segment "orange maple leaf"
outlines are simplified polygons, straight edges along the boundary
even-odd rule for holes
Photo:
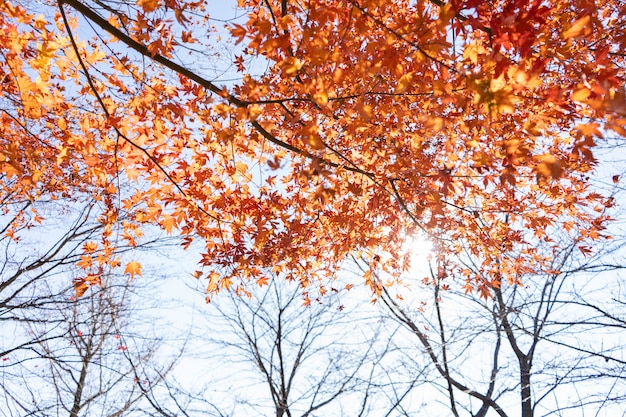
[[[137,4],[142,7],[145,12],[147,13],[152,12],[157,9],[160,5],[160,0],[137,0]]]
[[[141,276],[142,265],[138,262],[134,261],[132,261],[127,264],[125,268],[124,273],[130,275],[131,280],[134,279],[135,275],[137,275]]]

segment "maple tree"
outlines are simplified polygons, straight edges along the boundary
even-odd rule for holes
[[[441,262],[441,277],[454,274],[466,280],[466,290],[486,295],[503,281],[517,283],[527,274],[548,271],[558,242],[551,242],[550,229],[566,229],[585,253],[602,234],[611,200],[590,189],[589,180],[595,165],[593,149],[608,131],[626,134],[624,75],[626,4],[615,1],[459,1],[446,3],[439,0],[395,1],[366,0],[297,2],[285,0],[238,1],[244,16],[225,25],[241,80],[221,85],[201,67],[215,56],[216,29],[203,1],[169,0],[63,0],[38,3],[0,1],[0,65],[1,111],[0,163],[2,198],[11,203],[3,208],[15,218],[2,232],[9,239],[17,228],[36,226],[38,215],[29,203],[43,199],[71,201],[90,194],[103,205],[101,237],[85,246],[81,263],[86,277],[76,285],[96,284],[100,269],[117,263],[112,235],[118,232],[130,245],[136,244],[145,225],[154,224],[182,236],[185,246],[197,238],[205,245],[200,264],[210,292],[232,287],[244,292],[246,281],[263,285],[271,275],[301,282],[302,288],[334,275],[350,254],[369,260],[365,281],[377,295],[382,292],[381,271],[393,282],[409,268],[409,254],[402,250],[404,239],[419,232],[431,237],[440,257],[465,252],[481,269],[478,275],[461,263]],[[268,69],[261,75],[254,75],[253,57],[261,57]],[[142,266],[135,262],[125,266],[126,273],[139,276]]]

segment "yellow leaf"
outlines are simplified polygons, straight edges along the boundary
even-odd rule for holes
[[[315,149],[324,149],[324,144],[317,133],[313,133],[308,136],[309,144]]]
[[[456,15],[456,11],[452,2],[447,2],[449,3],[445,3],[442,7],[440,5],[439,16],[439,20],[443,22],[447,23]]]
[[[564,38],[567,39],[573,38],[581,36],[585,36],[590,34],[592,30],[591,24],[591,16],[587,15],[579,19],[575,22],[566,30],[563,33]]]
[[[177,224],[176,220],[173,216],[165,215],[162,220],[161,223],[162,226],[168,234],[171,234],[173,228],[177,226]]]
[[[326,105],[328,102],[328,95],[326,91],[319,91],[314,94],[313,95],[313,100],[319,105]]]
[[[100,277],[92,274],[90,274],[85,277],[73,279],[73,284],[77,297],[83,296],[88,289],[92,286],[96,285],[100,285],[101,283]]]
[[[92,241],[87,241],[83,246],[83,251],[88,254],[93,253],[97,251],[98,247],[97,243],[96,243]]]
[[[11,178],[12,177],[20,174],[20,170],[16,169],[14,165],[8,162],[2,161],[0,161],[0,174],[3,174],[7,176],[7,178]]]
[[[130,261],[126,266],[124,273],[130,275],[131,280],[134,279],[135,275],[137,275],[141,276],[143,274],[141,273],[142,265],[138,262],[134,261]]]
[[[309,144],[315,149],[321,149],[325,148],[324,143],[320,137],[319,132],[319,127],[314,124],[309,124],[304,130],[307,139]]]
[[[373,108],[371,105],[361,102],[357,109],[358,110],[360,115],[364,120],[368,120],[372,117],[373,113]]]
[[[255,120],[260,116],[263,111],[263,110],[260,105],[252,105],[247,108],[248,113],[247,114],[248,121],[249,120],[253,121]]]
[[[487,51],[483,46],[477,42],[473,42],[465,46],[463,55],[464,59],[469,59],[474,65],[478,64],[478,55],[483,54]]]
[[[591,92],[588,88],[584,87],[576,90],[572,93],[571,97],[573,101],[582,102],[588,98],[590,96]]]
[[[86,269],[91,267],[93,263],[93,261],[91,257],[86,255],[81,255],[80,259],[76,264],[78,267]]]
[[[554,156],[549,154],[546,154],[539,157],[539,163],[536,168],[537,174],[542,177],[547,177],[558,178],[562,175],[563,171],[561,164]]]
[[[303,62],[297,58],[293,57],[289,57],[280,64],[280,66],[283,71],[285,75],[290,76],[296,75],[298,71],[302,68]]]
[[[597,137],[602,137],[602,134],[599,129],[600,125],[597,123],[587,123],[583,124],[579,124],[574,128],[579,131],[583,136],[588,137],[596,136]]]
[[[439,132],[443,128],[445,120],[443,118],[439,117],[433,117],[429,119],[427,123],[430,128],[435,132]]]
[[[413,74],[412,73],[408,73],[406,74],[405,74],[400,78],[396,87],[395,92],[398,93],[402,92],[407,89],[410,84],[411,83],[413,78]]]

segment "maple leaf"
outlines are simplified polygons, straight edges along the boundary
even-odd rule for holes
[[[303,61],[295,57],[289,57],[280,63],[280,67],[286,76],[292,76],[296,75],[298,71],[303,67]]]
[[[233,25],[230,29],[231,33],[236,40],[236,44],[238,44],[242,42],[245,37],[247,33],[247,32],[246,28],[238,24],[233,24]]]
[[[398,93],[405,91],[413,81],[413,74],[409,73],[405,74],[399,79],[396,87],[395,92]]]
[[[168,234],[171,234],[173,229],[177,227],[177,223],[176,218],[170,215],[165,215],[161,221],[162,226]]]
[[[468,60],[475,65],[477,65],[479,60],[479,56],[484,53],[488,52],[480,42],[475,41],[466,45],[463,53],[463,57]]]
[[[86,292],[89,288],[95,285],[100,285],[101,281],[99,276],[92,274],[90,274],[84,277],[73,279],[73,284],[76,295],[76,297],[82,297]]]
[[[547,154],[538,158],[539,162],[536,168],[537,174],[542,177],[547,177],[555,179],[560,177],[562,175],[563,171],[562,165],[560,161],[556,159],[553,155]]]
[[[7,176],[7,178],[11,178],[15,176],[17,176],[22,172],[13,164],[9,162],[1,161],[0,162],[0,173]],[[0,154],[0,158],[2,157]]]
[[[85,280],[79,279],[75,279],[73,283],[74,289],[77,297],[82,297],[88,289],[89,287],[86,282]]]
[[[574,91],[571,96],[572,100],[579,102],[583,102],[591,95],[591,91],[587,88],[585,86]]]
[[[125,268],[124,273],[130,275],[131,280],[135,278],[135,274],[141,276],[142,265],[138,262],[134,261],[128,262]]]
[[[563,36],[567,39],[571,38],[575,38],[581,36],[589,35],[592,31],[591,22],[591,15],[587,15],[582,17],[577,20],[563,32]]]
[[[98,247],[98,246],[95,242],[91,241],[90,242],[86,242],[83,246],[83,251],[88,254],[91,254],[97,251]]]
[[[137,0],[137,4],[142,7],[145,12],[147,13],[152,12],[158,8],[160,7],[160,0]]]
[[[578,246],[578,248],[582,254],[586,257],[588,257],[592,255],[593,254],[593,250],[590,247],[586,246]]]

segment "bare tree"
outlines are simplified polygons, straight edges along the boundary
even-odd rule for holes
[[[99,256],[98,248],[86,254],[85,247],[100,238],[103,225],[98,219],[99,206],[97,201],[77,199],[71,203],[36,201],[20,205],[7,198],[0,206],[7,215],[2,224],[0,268],[0,384],[2,388],[0,412],[1,416],[52,415],[83,416],[87,415],[120,416],[130,413],[152,394],[153,387],[161,382],[174,363],[171,353],[157,358],[160,342],[157,336],[146,336],[153,333],[142,313],[150,305],[143,296],[146,289],[141,281],[129,282],[127,277],[116,275],[113,267],[101,270],[95,286],[75,286],[88,271],[76,266],[86,256]],[[166,247],[172,242],[157,235],[131,246],[127,244],[119,246],[115,253],[121,257],[125,252],[144,253],[149,249]],[[37,210],[29,211],[30,206],[37,206]]]
[[[51,290],[57,296],[42,308],[30,307],[17,313],[21,318],[14,327],[14,340],[26,340],[1,363],[4,410],[2,415],[10,416],[47,415],[75,417],[97,415],[110,417],[128,415],[150,406],[146,399],[174,366],[175,360],[168,354],[159,356],[160,338],[144,336],[149,332],[147,325],[139,323],[142,313],[137,307],[137,296],[134,292],[137,287],[119,277],[104,280],[101,286],[93,287],[86,295],[77,298],[71,285],[59,292]]]
[[[353,309],[341,303],[351,303],[349,295],[336,296],[340,292],[332,288],[331,293],[312,302],[310,306],[303,306],[302,290],[298,285],[272,280],[267,287],[252,290],[251,297],[221,294],[207,306],[194,326],[206,347],[194,359],[196,373],[204,373],[208,383],[192,402],[185,402],[187,409],[197,409],[214,416],[273,415],[278,417],[347,415],[364,416],[388,406],[383,398],[382,385],[376,379],[384,380],[380,363],[393,354],[393,344],[385,337],[389,332],[373,314],[374,310],[366,308]],[[179,401],[186,396],[177,395]]]
[[[42,220],[33,219],[26,221],[9,235],[1,234],[2,253],[0,275],[0,321],[14,320],[14,311],[45,305],[55,294],[45,296],[33,289],[40,283],[50,279],[79,261],[83,244],[96,236],[97,232],[101,230],[101,224],[93,220],[94,203],[92,202],[79,209],[65,212],[65,221],[68,225],[60,226],[60,219],[53,220],[52,225],[47,224],[35,229],[38,234],[30,233],[32,224]],[[25,216],[26,207],[17,212],[3,224],[5,230]],[[0,353],[1,357],[11,352],[5,350]]]
[[[417,415],[426,411],[429,415],[480,416],[496,415],[529,417],[555,415],[559,416],[586,415],[591,412],[597,415],[619,415],[626,406],[626,385],[622,339],[626,335],[623,287],[620,271],[623,263],[609,258],[618,251],[606,248],[594,257],[584,257],[578,250],[576,243],[570,243],[555,255],[551,272],[523,277],[524,286],[503,284],[493,288],[493,297],[481,298],[463,291],[432,271],[428,284],[421,287],[422,294],[431,294],[418,308],[384,293],[382,301],[391,319],[402,324],[414,340],[415,370],[427,366],[438,379],[425,386],[423,381],[416,384],[417,389],[429,392],[433,400],[403,415]]]

